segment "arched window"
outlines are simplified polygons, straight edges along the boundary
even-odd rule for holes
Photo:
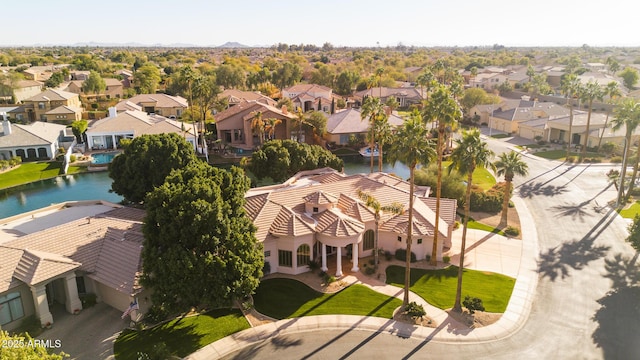
[[[375,242],[375,234],[373,230],[369,229],[364,233],[363,240],[363,251],[371,250],[374,248]]]
[[[27,151],[28,158],[35,158],[37,157],[36,152],[37,151],[33,148],[28,148]]]
[[[308,265],[310,261],[310,248],[307,244],[303,244],[298,247],[297,252],[297,265],[298,267]]]
[[[16,152],[16,156],[22,157],[20,158],[24,160],[26,158],[25,151],[22,149],[17,149]]]

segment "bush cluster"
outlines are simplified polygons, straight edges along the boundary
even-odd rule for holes
[[[471,192],[470,201],[470,207],[471,211],[477,211],[491,213],[496,213],[501,211],[502,207],[505,183],[501,182],[496,184],[490,189],[485,192],[477,190]]]
[[[405,312],[413,319],[417,319],[418,318],[422,319],[426,314],[426,312],[423,307],[422,305],[418,304],[414,301],[408,304],[405,308]]]
[[[623,160],[621,156],[615,156],[610,159],[611,164],[612,163],[622,163],[622,159]]]
[[[406,249],[397,249],[395,253],[395,258],[398,260],[402,261],[406,261]],[[410,258],[411,257],[410,263],[411,262],[416,262],[416,256],[414,252],[411,252]]]
[[[8,160],[0,160],[0,170],[5,170],[12,167],[16,166],[22,163],[22,160],[20,156],[16,156]]]
[[[476,297],[473,297],[473,298],[468,295],[466,295],[464,300],[463,301],[463,306],[468,309],[471,314],[474,314],[476,310],[477,311],[484,311],[485,309],[482,300]]]
[[[507,227],[504,231],[505,234],[509,236],[517,236],[521,233],[520,232],[519,228],[511,226],[507,226]]]

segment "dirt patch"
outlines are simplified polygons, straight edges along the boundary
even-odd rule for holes
[[[470,212],[470,217],[475,220],[484,224],[494,227],[499,227],[500,223],[501,215],[501,211],[496,214],[492,214],[483,212]],[[508,209],[508,225],[518,228],[520,230],[522,230],[518,213],[515,207]],[[513,237],[516,238],[521,239],[521,235]]]
[[[425,327],[436,328],[437,326],[436,322],[430,317],[426,316],[419,318],[414,319],[406,313],[398,310],[394,313],[393,320],[401,322]]]
[[[473,314],[470,314],[468,310],[463,308],[463,312],[461,313],[456,312],[451,309],[447,309],[446,311],[451,317],[455,319],[459,322],[471,328],[477,328],[487,326],[492,324],[498,321],[502,315],[501,313],[491,313],[487,312],[477,311]]]

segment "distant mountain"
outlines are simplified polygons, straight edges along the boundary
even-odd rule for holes
[[[217,47],[220,48],[248,48],[249,46],[235,42],[226,42],[226,43],[219,46]]]

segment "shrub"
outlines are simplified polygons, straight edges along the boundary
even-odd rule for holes
[[[622,163],[622,159],[623,160],[621,156],[613,156],[615,157],[611,157],[610,162],[613,163]]]
[[[452,229],[457,230],[459,227],[460,229],[460,221],[455,221],[454,226],[454,228]]]
[[[335,276],[331,275],[325,273],[324,280],[326,284],[329,284],[335,282],[336,280]]]
[[[505,183],[501,182],[496,184],[490,189],[485,192],[478,189],[472,190],[470,198],[470,207],[471,211],[478,211],[490,213],[497,213],[502,209],[503,195]]]
[[[402,261],[406,261],[406,249],[397,249],[395,253],[395,258],[398,260]],[[410,258],[411,258],[410,262],[416,262],[416,256],[414,252],[411,252]]]
[[[328,275],[327,274],[325,271],[320,271],[319,273],[319,277],[324,278]]]
[[[151,307],[145,315],[145,320],[150,323],[154,324],[166,320],[166,319],[168,315],[167,311],[162,307],[157,305],[152,305]]]
[[[603,153],[609,156],[615,152],[617,147],[614,143],[610,142],[605,142],[607,143],[602,144],[601,149],[602,153]]]
[[[392,253],[388,250],[384,252],[385,259],[388,261],[390,261],[392,258]]]
[[[485,309],[483,305],[482,300],[476,297],[471,298],[469,295],[466,295],[464,300],[463,301],[463,306],[468,309],[471,314],[475,314],[475,311],[484,311]]]
[[[309,269],[313,272],[314,272],[320,269],[321,267],[321,265],[319,261],[315,260],[310,260],[308,264]]]
[[[364,271],[366,275],[371,275],[375,273],[375,269],[372,267],[365,267],[365,271]]]
[[[602,159],[600,158],[592,158],[590,159],[591,163],[601,163],[602,161]]]
[[[375,265],[375,260],[373,259],[371,259],[367,262],[371,265]]]
[[[507,227],[504,231],[505,234],[509,236],[517,236],[521,233],[520,232],[519,228],[511,226],[507,226]]]
[[[92,293],[87,293],[85,294],[81,294],[80,293],[79,298],[81,301],[82,305],[84,309],[91,307],[95,305],[97,301],[97,297],[96,294]]]
[[[263,267],[263,275],[267,275],[270,274],[271,270],[270,262],[266,261],[265,260]]]
[[[413,319],[417,319],[418,318],[422,319],[426,314],[426,312],[423,307],[422,305],[418,304],[414,301],[415,302],[410,302],[404,309],[407,314]]]
[[[73,163],[74,163],[77,159],[76,155],[70,155],[70,162]]]
[[[430,262],[431,258],[431,254],[426,254],[425,259],[427,262]]]
[[[538,141],[537,140],[537,144],[541,146],[542,146],[546,145],[546,141],[542,140]]]
[[[448,264],[450,261],[450,257],[448,256],[443,256],[443,262]]]

